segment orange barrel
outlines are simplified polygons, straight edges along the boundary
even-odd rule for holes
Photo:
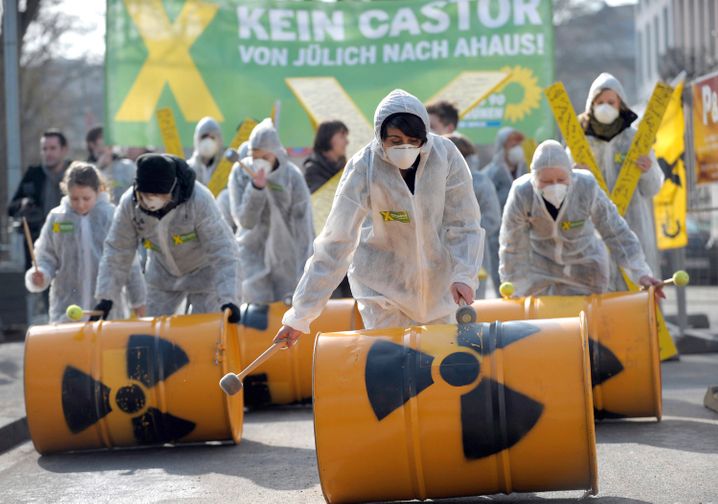
[[[304,336],[289,349],[277,353],[253,373],[244,379],[244,400],[246,405],[253,407],[275,404],[288,404],[310,400],[312,396],[312,363],[314,339],[318,332],[330,332],[356,330],[364,328],[354,299],[337,299],[329,301],[321,314],[311,325],[309,334]],[[241,307],[242,313],[239,342],[242,363],[245,365],[251,362],[272,344],[274,338],[282,325],[281,320],[288,307],[284,302],[279,302],[268,305],[246,304]]]
[[[329,503],[440,498],[525,491],[587,489],[597,493],[597,464],[585,317],[578,318],[481,324],[423,326],[318,335],[314,352],[314,424],[319,475],[324,496]]]
[[[61,451],[226,440],[239,441],[242,433],[243,411],[242,394],[228,398],[216,384],[226,372],[240,370],[240,357],[237,342],[237,324],[228,324],[225,313],[164,317],[136,320],[58,324],[30,327],[25,344],[25,405],[30,435],[37,451],[44,454]]]
[[[474,305],[479,320],[484,322],[532,319],[544,319],[575,316],[584,310],[588,321],[595,418],[651,417],[662,418],[662,393],[659,348],[656,320],[656,310],[653,289],[647,291],[614,293],[586,296],[547,296],[506,299],[479,300]]]

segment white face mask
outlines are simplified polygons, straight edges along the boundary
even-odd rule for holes
[[[207,158],[211,158],[217,153],[218,149],[217,143],[213,138],[207,137],[200,141],[197,148],[198,152],[202,157]]]
[[[156,196],[148,196],[142,195],[141,198],[142,205],[149,211],[157,211],[161,209],[167,205],[168,201],[164,198]]]
[[[259,159],[253,159],[252,164],[254,171],[257,172],[260,170],[264,170],[265,173],[270,173],[273,167],[269,161],[265,159],[257,158]]]
[[[399,146],[391,147],[387,150],[387,157],[392,164],[402,170],[406,170],[412,166],[416,160],[420,152],[420,148],[409,144],[404,144]]]
[[[554,207],[559,208],[563,202],[567,194],[568,186],[564,184],[559,183],[548,185],[541,189],[541,194],[545,200],[552,204]]]
[[[611,105],[606,103],[602,104],[593,106],[593,114],[596,119],[603,124],[610,124],[614,122],[619,115],[619,111]]]
[[[524,151],[521,145],[517,145],[508,150],[507,157],[509,162],[513,165],[517,165],[524,161],[525,159]]]

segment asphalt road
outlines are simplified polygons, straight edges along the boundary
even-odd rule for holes
[[[308,407],[288,407],[245,414],[244,438],[239,445],[212,445],[39,456],[29,441],[0,456],[0,502],[115,503],[168,502],[315,503],[323,501],[316,468],[311,411]],[[597,425],[600,496],[589,500],[598,504],[678,503],[718,503],[718,415],[701,405],[708,384],[718,384],[718,354],[682,357],[682,361],[663,363],[665,417],[662,421],[616,421]],[[582,492],[567,492],[451,499],[442,502],[509,502],[561,504],[578,501]]]

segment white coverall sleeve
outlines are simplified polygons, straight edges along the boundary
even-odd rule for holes
[[[139,238],[132,217],[133,200],[130,194],[126,193],[115,211],[112,224],[104,243],[103,252],[98,271],[98,277],[95,295],[95,299],[108,299],[116,303],[121,302],[122,290],[128,280],[136,254]]]
[[[503,215],[499,237],[500,244],[499,257],[499,273],[502,282],[512,282],[517,294],[525,293],[530,284],[529,279],[530,243],[530,223],[525,205],[532,205],[533,192],[528,202],[522,201],[517,190],[517,186],[513,186],[509,193]]]
[[[35,270],[34,264],[26,273],[25,278],[25,284],[28,291],[34,293],[41,292],[48,288],[57,271],[60,266],[60,260],[57,251],[52,229],[54,219],[51,213],[46,219],[40,234],[34,245],[34,253],[38,268],[44,274],[44,281],[42,286],[37,286],[33,283],[31,278]]]
[[[612,259],[620,266],[625,269],[631,279],[636,283],[643,276],[652,274],[651,270],[647,263],[640,243],[634,232],[630,229],[627,223],[619,214],[615,205],[596,184],[596,196],[591,212],[592,221],[609,249]]]
[[[263,210],[267,202],[266,189],[255,189],[249,176],[244,175],[240,166],[236,164],[230,176],[229,189],[230,202],[232,217],[239,228],[252,229],[258,223]]]
[[[197,219],[196,228],[199,240],[209,261],[213,266],[215,274],[215,280],[214,285],[222,306],[227,303],[239,304],[239,296],[237,290],[239,283],[239,276],[238,247],[229,227],[225,224],[214,199],[207,189],[202,186],[196,185],[195,191],[201,190],[206,192],[206,198],[197,198]]]
[[[127,289],[131,308],[137,308],[146,305],[147,299],[147,290],[145,280],[143,275],[138,257],[135,257],[133,261],[127,285]]]
[[[664,181],[664,177],[656,158],[653,149],[649,154],[651,160],[651,168],[646,172],[641,174],[639,179],[637,188],[640,194],[641,195],[647,198],[653,198],[660,190]]]
[[[481,226],[481,212],[475,195],[473,191],[473,181],[467,164],[463,157],[457,151],[449,167],[445,192],[445,202],[442,227],[446,230],[445,239],[453,261],[452,283],[460,282],[466,284],[474,291],[478,288],[478,276],[483,257],[485,233]]]
[[[369,211],[368,204],[368,194],[367,175],[365,170],[358,169],[351,160],[344,172],[336,193],[331,210],[323,230],[314,242],[314,255],[307,261],[303,275],[295,291],[292,307],[284,315],[282,323],[304,333],[309,332],[311,322],[319,316],[334,289],[338,286],[348,269],[359,242],[361,226]]]

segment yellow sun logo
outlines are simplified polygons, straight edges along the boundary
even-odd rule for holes
[[[519,66],[514,67],[505,67],[500,70],[504,72],[510,72],[509,76],[496,92],[501,92],[509,86],[513,84],[520,86],[523,90],[523,95],[522,100],[518,103],[511,103],[506,105],[504,115],[504,120],[514,123],[523,119],[533,110],[540,106],[542,91],[538,83],[537,77],[533,73],[531,69]]]

